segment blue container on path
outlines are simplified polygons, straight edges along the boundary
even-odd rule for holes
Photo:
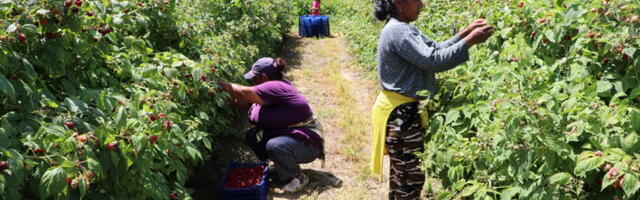
[[[330,36],[330,32],[329,17],[322,15],[307,15],[299,17],[299,35],[302,37],[311,37]]]
[[[222,180],[218,186],[218,199],[223,200],[266,200],[268,193],[269,189],[268,184],[268,179],[269,171],[267,162],[255,163],[238,163],[231,161],[226,169],[226,172]],[[263,174],[261,183],[251,187],[245,188],[226,188],[224,185],[228,178],[228,173],[233,169],[241,167],[250,168],[258,167],[261,166],[266,166]]]

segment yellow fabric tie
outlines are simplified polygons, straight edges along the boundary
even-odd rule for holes
[[[378,176],[382,179],[383,158],[386,153],[385,144],[387,121],[392,111],[398,106],[407,103],[419,101],[417,100],[400,94],[396,92],[382,90],[377,97],[372,110],[372,139],[371,166],[372,173]],[[425,128],[428,124],[428,113],[425,111],[420,114],[422,127]]]

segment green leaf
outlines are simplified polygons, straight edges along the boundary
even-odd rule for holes
[[[455,110],[451,110],[447,113],[446,118],[445,124],[450,124],[452,122],[456,121],[458,119],[459,115],[459,111]]]
[[[465,187],[461,193],[461,196],[465,197],[469,196],[473,194],[477,191],[478,187],[478,185],[473,184],[475,185]]]
[[[46,98],[44,99],[42,99],[42,103],[43,103],[47,106],[51,108],[55,108],[54,109],[59,107],[59,105],[54,101],[50,99]]]
[[[549,31],[548,29],[545,33],[545,35],[547,38],[548,39],[552,42],[555,43],[556,41],[556,35],[554,31],[550,29]]]
[[[6,180],[5,180],[4,176],[0,176],[0,194],[4,194],[5,192],[5,184]]]
[[[563,0],[554,0],[553,3],[554,1],[554,6],[559,9],[563,9]]]
[[[20,31],[25,34],[29,35],[33,34],[37,34],[37,27],[33,24],[26,24],[22,26]]]
[[[552,185],[553,184],[565,185],[570,182],[569,181],[571,176],[570,174],[565,172],[560,172],[562,173],[558,173],[550,177],[549,176],[549,181]]]
[[[100,163],[95,159],[91,158],[86,159],[88,168],[89,169],[95,174],[102,174],[102,167]]]
[[[612,86],[611,82],[605,81],[598,81],[597,84],[597,93],[601,93],[606,92],[612,89],[613,85]]]
[[[89,105],[83,101],[79,99],[73,97],[69,97],[64,100],[64,101],[66,105],[69,109],[71,112],[78,113],[82,113],[88,109],[89,107]]]
[[[627,47],[629,48],[625,48],[622,52],[622,53],[626,54],[631,57],[634,55],[637,49],[632,47]]]
[[[207,138],[209,137],[203,137],[202,141],[204,146],[209,150],[211,151],[212,150],[211,141]]]
[[[594,157],[588,158],[583,160],[579,160],[574,170],[574,173],[579,176],[584,176],[586,172],[590,171],[597,168],[598,167],[603,164],[604,164],[605,160],[601,157],[600,156],[596,156]]]
[[[630,98],[637,98],[635,97],[640,96],[640,86],[638,87],[637,87],[634,89],[633,89],[629,95]]]
[[[601,191],[603,191],[609,186],[617,180],[616,178],[610,178],[608,174],[606,173],[605,173],[602,179]]]
[[[206,121],[209,121],[209,119],[208,115],[204,112],[200,112],[198,113],[199,117],[200,118]]]
[[[636,132],[640,132],[640,111],[636,109],[634,109],[630,111],[630,120],[631,126]]]
[[[626,173],[623,180],[622,179],[621,185],[626,195],[630,197],[631,196],[635,193],[636,193],[639,188],[640,190],[640,183],[637,176],[634,174],[630,173]]]
[[[518,186],[514,187],[511,187],[502,191],[501,196],[500,194],[501,200],[510,200],[514,199],[514,197],[518,194],[522,192],[522,188]]]
[[[78,188],[80,192],[81,196],[81,199],[85,196],[88,190],[88,185],[89,183],[84,179],[80,179],[79,182],[79,188]]]
[[[566,26],[570,25],[572,23],[586,12],[585,10],[578,6],[571,6],[567,12],[564,24]]]
[[[0,91],[10,98],[10,99],[15,100],[15,89],[13,86],[5,76],[1,73],[0,74]]]
[[[59,167],[54,167],[47,170],[42,177],[41,182],[41,192],[43,196],[43,199],[46,199],[54,194],[60,193],[63,189],[65,186],[65,182],[66,174],[64,168],[57,166]]]
[[[622,146],[623,150],[628,153],[634,153],[634,148],[638,142],[638,137],[636,133],[632,133],[630,134],[629,134],[620,141]]]
[[[202,157],[199,151],[196,149],[190,146],[186,146],[186,149],[188,153],[193,160],[202,159]]]
[[[119,107],[114,120],[115,125],[118,130],[121,130],[126,124],[127,119],[126,116],[126,112],[124,107]]]
[[[183,62],[179,61],[175,61],[177,62],[174,62],[170,65],[173,67],[179,67],[183,65]]]

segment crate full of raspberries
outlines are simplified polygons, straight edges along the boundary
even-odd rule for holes
[[[226,173],[218,187],[218,199],[225,200],[262,200],[267,199],[268,187],[268,163],[265,162],[261,163],[242,163],[230,162],[226,170]]]

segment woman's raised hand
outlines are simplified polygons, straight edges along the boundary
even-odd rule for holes
[[[486,25],[487,21],[486,19],[477,19],[473,21],[467,28],[468,29],[474,30],[474,29],[482,27]]]
[[[467,35],[464,39],[467,43],[468,47],[470,47],[476,44],[482,43],[486,41],[493,33],[493,27],[489,25],[485,25],[480,27],[476,28]]]
[[[463,38],[467,37],[470,33],[474,31],[475,29],[480,28],[486,25],[487,21],[486,19],[476,19],[462,31],[459,34],[460,37]]]

